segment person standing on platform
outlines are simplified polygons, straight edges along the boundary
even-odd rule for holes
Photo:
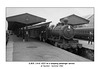
[[[28,41],[29,36],[28,27],[26,25],[25,30],[25,41]]]
[[[23,38],[23,42],[25,42],[25,32],[23,27],[22,38]]]
[[[26,39],[24,40],[28,41],[29,35],[27,30],[26,32],[25,36],[26,34]]]
[[[42,38],[41,33],[40,32],[39,39],[41,42]]]
[[[47,41],[46,40],[46,31],[43,31],[42,38],[43,36],[43,42]]]
[[[40,41],[43,41],[43,31],[42,30],[39,36],[40,38]]]
[[[6,32],[6,45],[7,45],[9,38],[9,34],[7,30]]]
[[[90,42],[92,46],[92,44],[93,34],[91,31],[89,34],[88,41],[88,45]]]

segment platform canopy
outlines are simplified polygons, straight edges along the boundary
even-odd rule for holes
[[[87,24],[89,23],[89,20],[86,19],[81,17],[74,14],[71,15],[66,17],[64,17],[59,20],[63,20],[67,19],[68,20],[68,24],[74,25],[78,25]]]
[[[46,20],[47,19],[37,16],[27,13],[25,13],[23,14],[18,15],[7,17],[6,19],[8,22],[8,28],[9,30],[13,30],[19,28],[29,25],[36,24],[41,22],[45,22]]]
[[[33,26],[28,26],[28,29],[32,29],[37,28],[37,29],[43,27],[49,26],[49,24],[53,21],[48,21],[50,22],[44,22],[32,25]]]

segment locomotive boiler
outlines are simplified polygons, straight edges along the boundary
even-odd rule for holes
[[[51,31],[52,34],[56,36],[65,38],[66,39],[72,39],[74,36],[74,30],[72,26],[68,25],[64,25],[62,26],[57,26],[53,29]]]

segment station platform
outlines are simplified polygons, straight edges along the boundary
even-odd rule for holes
[[[78,39],[80,44],[82,44],[83,47],[86,48],[93,50],[94,50],[94,42],[91,43],[93,44],[88,44],[88,41]]]
[[[22,38],[18,37],[15,35],[10,35],[10,37],[7,45],[6,56],[6,60],[9,61],[59,61],[57,62],[62,61],[66,62],[69,61],[76,61],[76,62],[80,61],[78,62],[83,61],[84,63],[84,61],[88,62],[86,61],[91,61],[87,59],[80,56],[78,56],[69,52],[53,46],[49,44],[35,40],[36,39],[29,39],[29,41],[25,42],[22,41]]]

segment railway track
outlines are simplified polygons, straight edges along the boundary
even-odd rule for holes
[[[94,61],[94,50],[91,50],[92,49],[84,48],[83,46],[81,49],[78,50],[78,51],[72,49],[62,49],[70,52],[77,55],[83,57],[92,61]],[[54,43],[49,43],[50,44],[54,46]],[[48,43],[48,42],[47,42]]]
[[[73,51],[64,49],[65,50],[75,54],[79,56],[83,57],[92,61],[94,61],[94,50],[93,50],[86,48],[82,47],[79,51],[78,49],[78,52]]]

